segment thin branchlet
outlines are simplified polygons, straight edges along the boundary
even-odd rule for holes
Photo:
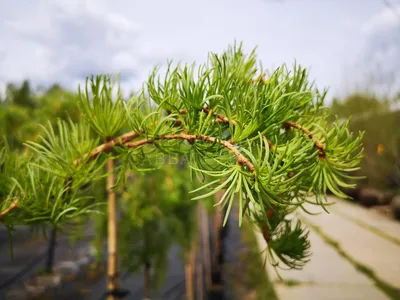
[[[319,156],[321,159],[326,157],[326,153],[324,149],[325,148],[324,144],[319,141],[315,139],[314,135],[306,128],[302,126],[301,125],[290,121],[287,121],[284,123],[287,128],[293,128],[301,130],[302,132],[308,136],[311,140],[315,140],[315,146],[318,150],[319,152]]]
[[[19,208],[19,200],[17,199],[15,199],[8,208],[4,209],[1,213],[0,211],[0,221],[8,214],[15,209]]]

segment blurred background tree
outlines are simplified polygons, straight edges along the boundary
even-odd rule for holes
[[[366,176],[365,180],[359,183],[364,187],[371,187],[383,190],[390,190],[395,191],[399,189],[400,183],[399,165],[400,143],[400,131],[398,130],[400,123],[400,110],[396,109],[397,97],[379,97],[371,93],[356,92],[343,99],[334,99],[332,105],[332,113],[331,118],[334,119],[336,114],[340,118],[346,118],[351,117],[350,130],[354,132],[365,131],[364,140],[364,158],[361,163],[361,168],[359,175]]]
[[[5,98],[0,100],[0,135],[5,136],[9,144],[12,149],[22,149],[24,140],[35,140],[41,131],[39,124],[46,125],[48,120],[54,125],[58,118],[65,120],[69,117],[76,122],[78,118],[77,95],[64,89],[56,84],[53,85],[42,93],[37,93],[32,89],[28,80],[24,80],[20,86],[12,83],[7,84]]]

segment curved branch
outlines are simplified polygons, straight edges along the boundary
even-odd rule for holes
[[[139,135],[136,131],[133,131],[126,133],[110,141],[104,143],[95,148],[89,155],[89,162],[97,157],[102,153],[109,153],[112,149],[114,147],[122,146],[126,143],[131,141],[140,136]],[[74,161],[74,165],[76,166],[80,164],[82,160],[78,159]],[[84,158],[88,157],[85,153]]]
[[[155,138],[149,139],[144,139],[139,141],[126,143],[125,146],[129,148],[139,147],[146,144],[150,144],[157,140],[175,140],[179,139],[181,140],[185,140],[191,143],[197,140],[202,141],[213,143],[217,143],[224,147],[235,155],[237,159],[238,164],[242,166],[245,165],[248,167],[251,173],[254,173],[255,169],[254,165],[241,153],[237,150],[235,146],[229,141],[221,140],[214,137],[202,135],[194,135],[183,133],[179,134],[167,135]]]

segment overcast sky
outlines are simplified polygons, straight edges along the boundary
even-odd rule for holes
[[[365,69],[378,64],[387,72],[400,66],[400,0],[388,0],[395,9],[389,9],[382,0],[184,0],[6,0],[0,0],[0,87],[11,81],[20,82],[27,77],[35,85],[49,85],[57,82],[67,88],[76,90],[78,82],[82,82],[86,76],[103,72],[121,73],[123,89],[130,90],[139,87],[154,65],[164,63],[168,58],[185,62],[204,62],[209,51],[220,52],[235,41],[243,41],[245,50],[249,50],[258,45],[258,55],[264,67],[270,69],[285,63],[291,65],[295,60],[304,66],[311,67],[311,76],[319,87],[330,87],[331,96],[353,89],[352,81],[364,82]]]

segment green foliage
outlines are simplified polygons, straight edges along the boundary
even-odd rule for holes
[[[355,93],[348,96],[343,102],[338,99],[334,99],[333,102],[331,111],[333,115],[338,115],[343,118],[356,117],[362,117],[367,116],[372,113],[373,114],[385,113],[389,111],[391,102],[390,99],[379,99],[375,96],[370,94],[359,93]]]
[[[38,148],[32,148],[40,155],[36,156],[32,153],[25,152],[22,156],[17,150],[12,151],[8,146],[6,140],[0,152],[0,174],[1,182],[0,189],[1,211],[10,206],[14,201],[18,201],[18,213],[5,216],[4,223],[8,226],[24,224],[36,225],[49,222],[58,225],[64,222],[75,218],[83,214],[91,213],[100,203],[93,202],[92,197],[83,194],[79,189],[91,179],[88,174],[88,164],[79,178],[74,181],[78,173],[72,171],[60,164],[69,153],[60,149],[56,152],[51,152],[49,148],[54,150],[58,142],[62,141],[63,135],[57,136],[48,132],[50,139],[44,142],[45,146],[33,143]],[[68,142],[73,141],[73,136],[68,134]]]
[[[307,70],[296,64],[291,70],[284,66],[278,68],[266,79],[260,78],[263,71],[257,68],[257,59],[254,51],[247,56],[240,45],[236,45],[221,54],[210,54],[208,62],[197,68],[193,65],[170,67],[163,79],[154,69],[143,89],[124,103],[118,88],[117,99],[113,101],[113,84],[109,76],[98,76],[87,82],[85,92],[79,91],[79,107],[86,122],[77,123],[60,121],[59,125],[49,124],[45,138],[39,143],[28,143],[34,151],[25,177],[19,181],[23,206],[10,212],[15,217],[29,213],[33,219],[57,222],[91,210],[93,203],[81,200],[77,190],[84,182],[98,180],[105,174],[101,165],[109,152],[119,163],[119,185],[129,187],[130,182],[124,179],[128,171],[143,171],[161,167],[158,154],[178,154],[186,159],[191,170],[191,176],[200,182],[194,187],[194,199],[210,199],[217,191],[226,190],[218,205],[227,208],[226,221],[234,200],[238,202],[240,210],[239,226],[245,216],[268,225],[276,240],[267,244],[282,262],[290,267],[301,266],[308,256],[308,240],[299,227],[290,227],[283,221],[285,214],[303,206],[305,202],[325,207],[325,195],[328,188],[341,197],[340,187],[356,168],[362,157],[361,135],[356,137],[349,131],[347,122],[329,123],[329,110],[323,106],[325,93],[321,93],[308,82]],[[148,200],[144,203],[134,200],[124,210],[131,226],[141,226],[133,213],[139,209],[146,216],[158,216],[149,228],[151,234],[160,234],[160,240],[152,241],[149,252],[158,247],[158,242],[168,243],[164,238],[166,228],[159,224],[160,215]],[[46,181],[45,191],[55,198],[36,198],[40,182],[36,177]],[[268,209],[277,210],[280,220],[274,228],[266,213]],[[95,149],[96,138],[114,140]],[[133,240],[141,239],[149,233],[143,229]],[[156,199],[150,195],[134,195],[139,199]],[[115,136],[126,127],[130,132],[119,137]],[[148,194],[157,190],[152,186],[146,186]],[[284,243],[288,240],[296,246],[288,248]],[[30,172],[34,172],[35,181],[30,179]],[[94,137],[89,134],[89,129],[97,133]],[[150,162],[144,169],[143,159]],[[142,228],[146,224],[150,219],[144,218]],[[67,191],[71,190],[65,198],[60,196]],[[158,201],[156,207],[162,207],[163,202]],[[2,218],[6,225],[10,218]],[[46,206],[38,207],[45,200]],[[154,181],[154,186],[162,182]]]
[[[302,225],[300,221],[297,222],[294,229],[291,226],[291,222],[285,219],[281,224],[276,230],[276,238],[270,241],[270,248],[274,250],[279,259],[291,268],[297,269],[301,269],[308,260],[307,258],[312,254],[308,251],[310,247],[310,243],[308,240],[308,233],[304,233],[304,229],[300,227]]]
[[[52,85],[41,97],[38,97],[38,103],[37,108],[35,111],[38,119],[38,123],[45,124],[49,121],[53,124],[59,119],[66,120],[70,119],[75,122],[80,119],[80,113],[78,109],[78,95],[74,93],[64,90],[60,87],[56,85]]]
[[[42,126],[45,135],[40,135],[40,142],[27,142],[27,146],[37,154],[39,161],[35,166],[45,171],[65,180],[71,180],[72,184],[70,187],[72,189],[87,182],[91,176],[98,174],[103,167],[104,163],[98,163],[96,159],[89,161],[89,157],[84,155],[90,152],[98,143],[98,138],[92,138],[91,132],[89,128],[80,123],[75,124],[70,119],[68,123],[58,121],[56,130],[49,124],[49,130]]]
[[[92,78],[89,80],[90,84],[90,91],[87,79],[84,95],[79,87],[79,106],[84,116],[83,117],[97,134],[104,138],[109,138],[115,136],[125,123],[126,119],[125,109],[123,105],[122,95],[118,86],[117,99],[113,102],[113,82],[111,76],[96,76],[96,78]]]
[[[25,81],[20,88],[13,85],[8,85],[6,98],[0,104],[0,132],[1,136],[6,136],[7,141],[12,149],[19,149],[23,148],[23,143],[27,140],[35,140],[41,132],[38,124],[46,125],[49,121],[54,126],[58,119],[66,120],[71,119],[75,122],[79,119],[77,104],[77,95],[66,91],[57,86],[52,87],[42,94],[34,94],[29,86],[29,82]]]
[[[256,227],[261,230],[269,246],[267,250],[269,258],[274,266],[278,267],[282,267],[281,261],[286,266],[293,269],[302,269],[305,264],[309,261],[310,254],[310,243],[308,239],[308,232],[299,220],[296,222],[286,216],[293,212],[293,209],[283,208],[276,208],[269,211],[274,213],[270,217],[269,215],[267,223],[265,221],[265,217],[258,208],[259,213],[251,215],[251,219]]]
[[[7,140],[3,140],[0,144],[0,199],[2,200],[0,203],[1,211],[9,207],[11,203],[15,200],[13,196],[16,192],[17,186],[17,180],[24,177],[23,170],[24,170],[29,159],[28,154],[21,155],[16,151],[12,151],[8,145]]]
[[[18,106],[29,108],[31,108],[35,107],[36,103],[34,102],[36,102],[33,96],[29,81],[25,80],[24,80],[20,88],[17,87],[13,84],[8,84],[6,90],[6,97],[5,101],[8,102],[12,103]]]
[[[0,106],[0,131],[2,136],[7,135],[7,142],[12,146],[20,146],[27,137],[31,138],[34,134],[34,132],[31,128],[29,120],[29,111],[25,108],[13,104],[6,106]],[[19,131],[23,128],[25,129],[23,132]]]

